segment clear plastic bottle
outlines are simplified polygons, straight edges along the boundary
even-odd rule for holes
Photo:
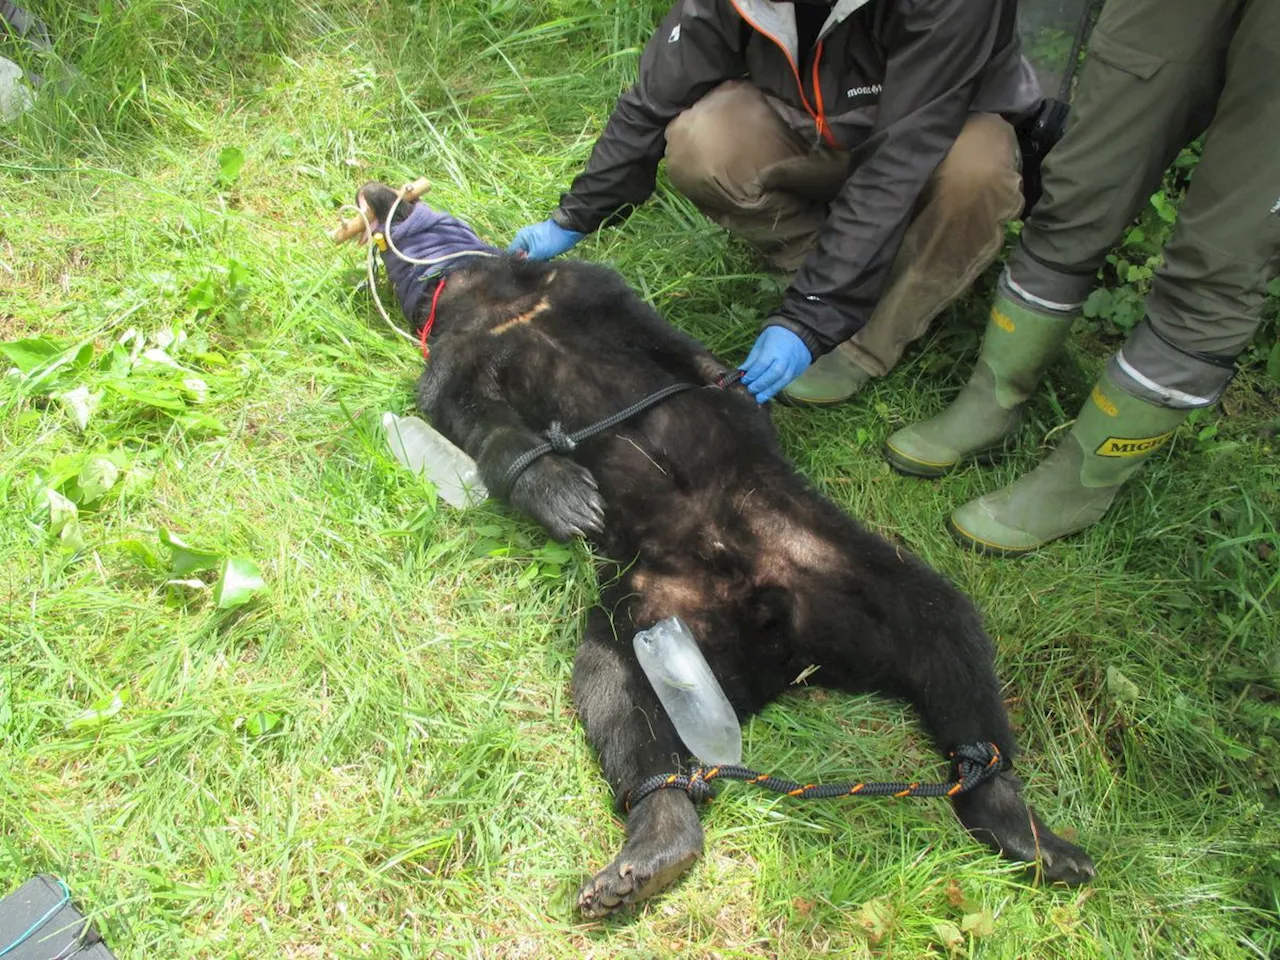
[[[6,123],[15,119],[33,105],[33,99],[31,89],[26,82],[22,68],[11,60],[0,57],[0,123]],[[3,30],[3,21],[0,21],[0,30]]]
[[[475,462],[445,437],[420,418],[410,416],[402,417],[386,411],[382,418],[382,426],[392,453],[403,466],[426,477],[436,488],[440,497],[453,507],[461,509],[483,502],[489,495],[480,477]]]
[[[735,713],[687,625],[677,616],[659,622],[649,629],[636,634],[633,643],[640,664],[683,742],[699,760],[708,765],[740,764],[742,752],[741,729]]]

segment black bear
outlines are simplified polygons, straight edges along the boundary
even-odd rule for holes
[[[381,225],[394,216],[387,268],[415,331],[429,323],[430,359],[418,385],[418,405],[434,426],[475,459],[486,485],[559,539],[585,534],[602,555],[600,604],[590,612],[575,660],[572,687],[578,713],[619,803],[643,780],[687,764],[688,754],[637,662],[632,637],[660,620],[677,615],[689,625],[739,717],[745,718],[781,694],[804,668],[820,664],[813,681],[840,691],[884,691],[910,700],[938,747],[947,753],[962,745],[993,742],[1006,765],[998,775],[952,801],[960,820],[974,835],[1011,859],[1036,863],[1050,880],[1080,884],[1095,874],[1089,856],[1042,824],[1020,797],[1020,783],[1008,766],[1017,753],[993,667],[994,649],[973,606],[955,587],[903,549],[863,529],[798,475],[779,449],[768,413],[742,388],[717,388],[732,372],[695,340],[667,323],[608,268],[583,262],[531,262],[500,255],[459,222],[420,203],[392,207],[396,194],[382,184],[368,184],[358,197]],[[626,843],[613,862],[583,886],[577,903],[584,914],[598,918],[664,889],[700,855],[704,839],[694,802],[681,790],[657,790],[629,809]],[[676,384],[695,385],[615,427],[512,470],[513,464],[545,441],[548,427],[571,432],[615,414],[649,394]],[[450,268],[440,274],[397,258],[394,250]]]

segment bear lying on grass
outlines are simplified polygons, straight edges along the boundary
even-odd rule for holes
[[[476,460],[485,484],[560,540],[584,534],[602,555],[600,605],[590,612],[575,662],[572,691],[583,724],[619,803],[644,779],[685,765],[688,755],[632,652],[633,634],[673,615],[686,621],[741,719],[779,696],[806,666],[821,665],[812,681],[841,691],[882,691],[911,700],[939,749],[993,741],[1005,760],[1002,772],[952,801],[960,821],[977,837],[1011,859],[1036,863],[1049,880],[1080,884],[1095,874],[1088,855],[1043,825],[1020,797],[1020,783],[1008,767],[1016,752],[993,666],[993,647],[968,599],[920,560],[862,528],[813,489],[780,453],[768,413],[743,389],[713,387],[731,372],[695,340],[670,326],[610,269],[582,262],[530,262],[496,254],[459,221],[419,203],[397,208],[391,238],[401,253],[425,259],[447,254],[445,283],[386,251],[388,273],[415,332],[431,317],[430,361],[419,383],[417,404],[432,424]],[[704,833],[689,795],[675,789],[652,792],[629,811],[626,842],[614,861],[583,886],[577,905],[594,918],[652,895],[673,882],[701,854]],[[698,385],[567,451],[538,457],[504,490],[509,467],[557,422],[568,433],[605,418],[676,382]],[[385,224],[395,193],[379,183],[360,190],[362,206]]]

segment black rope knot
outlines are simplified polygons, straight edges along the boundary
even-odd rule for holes
[[[714,798],[715,792],[712,786],[704,777],[704,769],[698,768],[690,775],[688,784],[683,788],[695,804],[707,802]]]
[[[553,452],[561,454],[569,453],[576,449],[577,444],[571,435],[564,432],[561,422],[557,420],[552,422],[544,434]]]
[[[1004,768],[1004,760],[995,744],[988,742],[960,745],[950,754],[955,763],[958,782],[965,783],[987,772],[989,768],[995,767],[994,773]]]

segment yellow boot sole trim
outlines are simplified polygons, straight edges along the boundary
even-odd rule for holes
[[[926,460],[922,458],[910,455],[894,445],[887,440],[885,446],[903,460],[912,463],[927,467],[948,468],[958,465],[959,461],[955,460],[943,462],[938,462]]]
[[[953,538],[964,545],[981,553],[1001,557],[1019,557],[1033,552],[1043,546],[1047,541],[1026,548],[1012,547],[994,542],[983,538],[964,528],[953,517],[948,519],[948,528]]]

